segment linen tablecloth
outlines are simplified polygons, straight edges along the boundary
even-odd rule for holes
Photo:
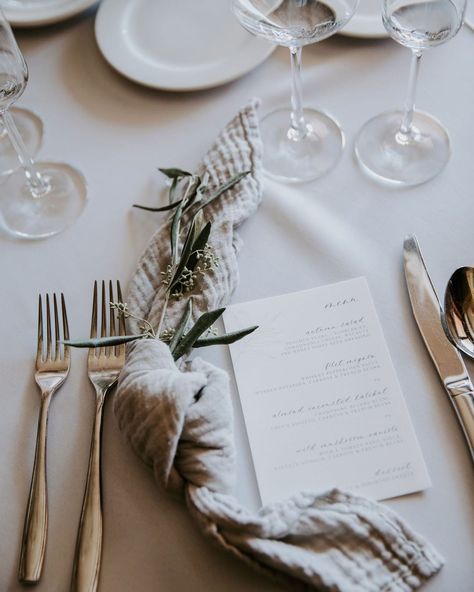
[[[417,233],[434,283],[440,295],[453,269],[473,262],[474,238],[472,231],[474,170],[472,164],[474,77],[470,74],[474,35],[464,29],[453,41],[426,54],[421,69],[418,106],[441,119],[450,132],[454,154],[445,171],[429,184],[403,191],[379,187],[361,175],[350,152],[356,131],[369,117],[403,103],[410,55],[392,41],[354,40],[338,37],[304,49],[306,102],[332,112],[346,131],[347,147],[337,168],[317,182],[297,187],[265,181],[263,207],[241,230],[245,245],[240,255],[241,284],[234,296],[235,302],[303,289],[360,275],[367,276],[395,366],[433,483],[431,490],[386,502],[432,542],[448,562],[424,589],[428,592],[471,592],[474,539],[473,470],[460,430],[412,318],[400,263],[403,235]],[[0,235],[2,411],[0,415],[0,591],[19,592],[16,576],[23,518],[32,466],[38,401],[33,375],[37,292],[64,290],[67,299],[73,335],[88,334],[93,279],[119,278],[126,283],[158,222],[152,215],[131,211],[132,202],[156,204],[161,183],[156,166],[193,167],[225,123],[252,95],[262,97],[262,114],[289,101],[288,52],[278,49],[266,63],[240,80],[217,89],[191,94],[165,93],[135,86],[115,73],[101,57],[94,40],[94,12],[83,17],[45,29],[17,33],[30,69],[30,83],[19,104],[39,112],[47,128],[41,156],[70,162],[84,171],[89,183],[90,202],[80,220],[63,234],[46,241],[25,244]],[[157,492],[154,482],[121,438],[109,401],[104,424],[104,494],[105,528],[101,592],[153,591],[181,592],[191,585],[196,592],[213,590],[275,592],[281,588],[206,544],[181,506]],[[61,592],[68,590],[86,470],[94,397],[85,372],[86,352],[75,352],[69,383],[54,398],[50,417],[48,451],[50,523],[45,569],[39,592]],[[245,505],[257,509],[259,501],[235,385],[233,389],[238,457],[238,496]],[[208,360],[231,371],[230,359],[225,347],[206,352]]]

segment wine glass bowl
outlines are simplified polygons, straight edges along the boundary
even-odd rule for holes
[[[28,76],[28,70],[24,59],[14,39],[13,34],[10,28],[6,23],[0,19],[0,111],[6,109],[19,98],[24,91],[26,87]]]
[[[404,110],[391,111],[378,115],[367,122],[360,130],[355,141],[355,155],[363,171],[376,180],[386,184],[401,186],[411,186],[423,183],[431,179],[441,172],[449,160],[451,152],[450,140],[447,132],[440,122],[433,116],[415,109],[415,94],[421,57],[424,50],[446,42],[456,35],[462,25],[467,0],[384,0],[382,16],[384,25],[391,37],[400,44],[412,50],[412,59],[408,89]]]
[[[462,25],[463,15],[452,0],[424,0],[416,2],[408,2],[404,0],[398,0],[394,2],[385,2],[382,17],[385,28],[391,37],[399,43],[413,50],[424,50],[444,43],[456,35]]]
[[[264,0],[234,2],[234,11],[238,19],[247,30],[257,36],[262,37],[276,44],[288,47],[302,46],[322,40],[332,35],[346,24],[353,14],[352,3],[341,0],[326,3],[316,0],[307,0],[303,2],[292,2]]]
[[[294,182],[306,182],[317,178],[329,171],[338,161],[345,143],[344,136],[338,123],[329,114],[302,106],[301,55],[303,46],[326,39],[342,28],[355,12],[358,0],[244,0],[233,0],[233,7],[238,20],[249,32],[290,49],[292,77],[291,107],[279,109],[268,114],[262,118],[260,127],[264,149],[264,168],[266,173],[279,180]]]
[[[0,77],[0,111],[5,110],[19,98],[25,90],[28,78],[28,71],[26,63],[15,41],[12,31],[8,24],[0,15],[0,62],[1,66]],[[43,128],[41,120],[31,111],[23,109],[13,109],[13,115],[14,123],[21,136],[29,154],[36,154],[42,142]],[[5,127],[0,122],[0,175],[11,173],[20,166],[17,153],[8,137],[8,133]]]

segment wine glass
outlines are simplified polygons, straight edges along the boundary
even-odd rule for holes
[[[268,114],[261,121],[261,130],[264,149],[264,169],[270,175],[281,180],[297,182],[307,181],[320,177],[335,165],[341,155],[344,144],[344,136],[338,123],[326,113],[308,108],[303,108],[301,72],[302,46],[320,41],[332,35],[342,28],[354,14],[359,0],[256,0],[233,0],[233,9],[240,22],[249,32],[290,49],[292,78],[291,87],[291,108],[282,108]]]
[[[43,125],[41,120],[36,114],[29,110],[21,108],[12,108],[11,111],[15,124],[22,138],[28,153],[33,156],[37,154],[41,146],[43,135]],[[18,157],[9,138],[5,127],[0,122],[0,175],[11,173],[20,166]]]
[[[363,170],[370,176],[378,181],[400,186],[410,186],[420,184],[433,178],[443,169],[450,157],[450,143],[448,134],[440,122],[427,113],[415,110],[415,92],[419,69],[423,50],[444,43],[456,35],[462,24],[467,0],[383,0],[383,22],[391,37],[399,43],[411,49],[412,57],[408,89],[404,110],[393,111],[380,114],[367,122],[360,131],[355,142],[355,154]]]
[[[21,167],[6,178],[0,187],[0,220],[6,231],[23,238],[42,238],[56,234],[74,221],[81,212],[86,202],[86,183],[81,173],[69,165],[62,163],[43,162],[35,163],[28,152],[11,114],[8,109],[21,95],[26,87],[28,75],[26,64],[16,42],[8,22],[0,8],[0,120],[17,155]]]

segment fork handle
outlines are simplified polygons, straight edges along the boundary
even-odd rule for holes
[[[103,405],[105,400],[103,395],[98,395],[92,436],[86,486],[83,502],[77,538],[71,588],[71,592],[96,592],[98,585],[101,561],[103,523],[102,516],[101,483],[101,434]]]
[[[31,481],[27,508],[25,518],[20,557],[18,577],[20,582],[30,584],[36,583],[40,580],[43,566],[46,545],[48,520],[47,503],[46,460],[46,444],[48,413],[52,393],[42,395],[38,423],[34,463]]]

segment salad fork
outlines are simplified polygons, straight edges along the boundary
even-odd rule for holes
[[[52,337],[51,324],[50,298],[47,293],[46,298],[46,353],[44,346],[43,308],[41,294],[39,298],[37,351],[35,380],[41,391],[41,403],[38,424],[34,464],[26,513],[21,548],[18,578],[20,582],[32,584],[38,582],[41,576],[46,546],[48,520],[47,501],[46,462],[46,447],[48,412],[50,403],[53,396],[67,378],[70,366],[70,351],[69,346],[61,345],[60,336],[60,327],[57,297],[53,293],[53,310],[54,340]],[[69,339],[69,333],[65,301],[61,293],[61,311],[63,339]]]
[[[71,592],[95,592],[98,585],[101,561],[103,520],[102,515],[101,482],[101,433],[103,409],[107,394],[115,385],[125,360],[125,345],[121,344],[89,349],[88,360],[88,376],[95,389],[96,395],[96,408],[92,435],[87,479],[78,531],[72,579]],[[97,281],[94,285],[92,314],[90,335],[92,339],[97,337],[99,330],[101,337],[125,336],[125,323],[123,315],[116,315],[116,311],[109,305],[114,302],[113,282],[109,282],[108,299],[107,303],[105,283],[102,281],[101,298],[101,314],[98,320]],[[117,281],[117,300],[122,303],[121,285]]]

